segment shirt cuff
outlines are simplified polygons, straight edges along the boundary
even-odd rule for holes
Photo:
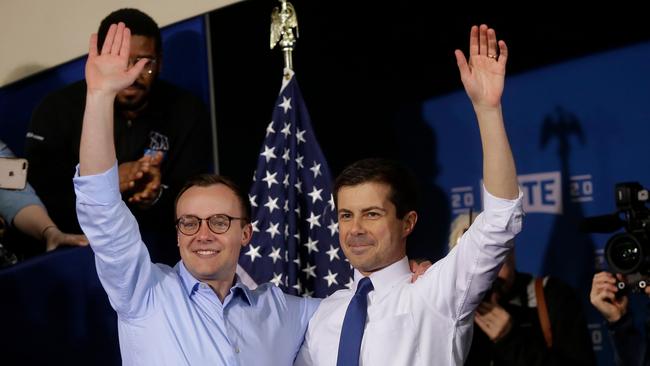
[[[99,174],[83,176],[79,176],[79,165],[76,166],[75,175],[73,179],[76,196],[79,203],[90,205],[110,205],[121,200],[121,195],[119,191],[119,182],[117,162],[108,170]]]
[[[523,217],[522,200],[523,202],[523,194],[522,190],[518,188],[518,197],[515,199],[508,199],[496,197],[488,192],[483,184],[483,203],[484,211],[490,218],[489,222],[500,228],[505,229],[514,233],[518,233],[521,229]]]
[[[516,205],[522,200],[523,196],[522,190],[518,186],[518,197],[514,199],[510,199],[500,198],[493,195],[482,185],[484,201],[484,210],[506,210],[510,209]]]

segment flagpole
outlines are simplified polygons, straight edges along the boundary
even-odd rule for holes
[[[292,4],[285,0],[279,0],[282,6],[274,8],[271,17],[271,24],[270,47],[272,49],[279,43],[280,47],[283,51],[284,57],[284,68],[286,69],[293,70],[292,54],[298,35],[298,23],[295,10]],[[293,29],[295,28],[296,32],[294,37]]]
[[[300,296],[323,298],[344,287],[351,288],[354,283],[352,269],[339,248],[337,216],[332,191],[332,180],[328,165],[314,133],[308,112],[293,72],[292,54],[298,34],[296,13],[292,5],[285,0],[281,0],[281,5],[274,9],[271,16],[271,49],[279,43],[284,53],[285,67],[281,86],[258,158],[258,162],[248,196],[251,206],[252,237],[246,249],[241,252],[237,273],[243,283],[271,283],[287,293]]]

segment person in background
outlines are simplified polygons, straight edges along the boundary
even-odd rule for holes
[[[132,31],[128,62],[131,66],[139,61],[146,63],[135,80],[118,92],[115,100],[113,137],[115,141],[121,194],[138,221],[142,233],[145,237],[154,261],[174,265],[179,258],[173,237],[174,198],[190,176],[211,171],[211,149],[209,116],[201,100],[187,92],[159,78],[163,62],[162,38],[159,27],[151,17],[135,8],[113,11],[100,24],[98,34],[100,44],[105,40],[110,24],[124,22]],[[79,146],[87,87],[86,81],[81,80],[49,95],[34,111],[26,139],[26,156],[30,163],[29,180],[41,197],[52,217],[64,231],[81,233],[75,210],[75,196],[71,182],[79,157]]]
[[[13,226],[20,231],[29,236],[44,243],[46,251],[51,251],[62,245],[83,246],[89,245],[85,236],[65,233],[60,230],[50,217],[43,204],[32,187],[27,183],[26,187],[21,190],[0,189],[0,215],[7,225]],[[0,268],[16,263],[18,258],[0,244]],[[5,143],[0,140],[0,158],[14,157],[13,153]]]
[[[466,365],[476,366],[481,365],[505,366],[510,365],[595,365],[595,359],[582,306],[573,289],[558,279],[550,277],[536,278],[530,274],[516,271],[515,253],[513,249],[507,256],[490,291],[486,294],[474,315],[474,334]],[[475,213],[457,215],[451,226],[449,242],[450,250],[460,243],[460,239],[479,214]]]
[[[603,271],[594,275],[590,296],[591,303],[601,314],[607,322],[610,338],[614,348],[616,365],[621,366],[646,366],[650,365],[650,320],[646,319],[645,324],[645,339],[643,339],[642,334],[635,325],[633,315],[629,309],[629,297],[616,286],[618,281],[625,281],[624,276]],[[645,295],[650,296],[650,287],[645,287],[644,291]]]

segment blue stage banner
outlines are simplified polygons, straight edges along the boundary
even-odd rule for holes
[[[507,129],[516,161],[520,185],[524,193],[525,218],[523,231],[516,239],[517,266],[520,271],[558,277],[574,287],[584,303],[595,351],[602,365],[614,364],[603,319],[589,303],[589,292],[593,274],[606,266],[603,256],[603,248],[611,234],[587,234],[579,231],[578,226],[582,218],[615,212],[614,187],[617,182],[639,181],[645,187],[650,187],[650,165],[646,160],[650,154],[650,71],[650,43],[635,46],[583,58],[522,74],[508,76],[502,102]],[[481,143],[472,106],[464,91],[427,101],[422,107],[422,117],[435,133],[440,170],[436,183],[447,193],[453,216],[471,209],[481,210],[481,182],[482,166]],[[639,318],[644,313],[637,311]]]

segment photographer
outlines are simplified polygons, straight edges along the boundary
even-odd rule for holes
[[[616,365],[650,365],[650,357],[648,354],[648,331],[650,331],[650,326],[646,320],[646,341],[644,342],[640,332],[634,325],[634,320],[632,315],[628,310],[629,300],[626,295],[617,295],[620,290],[616,285],[618,281],[624,281],[622,274],[617,274],[618,280],[613,274],[606,272],[600,272],[595,275],[592,282],[590,297],[591,302],[607,321],[609,332],[615,352]],[[650,296],[650,287],[645,287],[644,291],[646,295]]]
[[[615,352],[616,365],[650,365],[650,357],[648,353],[648,332],[650,325],[646,320],[646,340],[643,339],[642,334],[634,325],[634,319],[629,308],[629,299],[624,289],[643,292],[650,297],[649,277],[650,265],[647,254],[650,248],[650,211],[646,205],[650,197],[649,191],[638,182],[623,182],[615,184],[615,195],[616,213],[585,218],[580,226],[583,231],[597,233],[616,233],[607,240],[604,250],[604,258],[613,273],[601,272],[594,275],[590,296],[591,302],[607,321],[609,332]]]

